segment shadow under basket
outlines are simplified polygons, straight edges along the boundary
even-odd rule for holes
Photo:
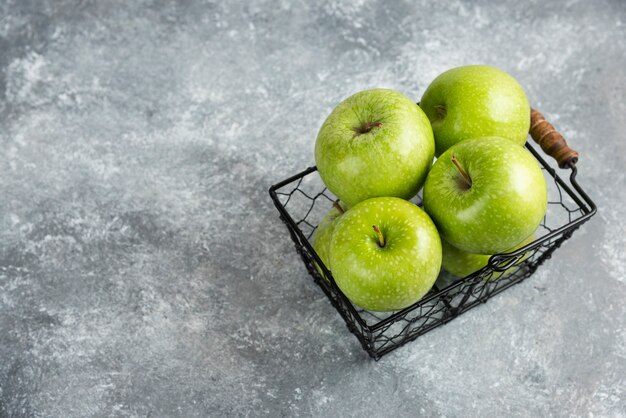
[[[325,187],[315,167],[311,167],[271,187],[269,192],[309,273],[324,292],[345,321],[349,330],[357,337],[365,351],[373,358],[377,360],[391,351],[437,327],[446,323],[468,310],[529,277],[579,227],[596,213],[596,206],[576,181],[578,154],[568,147],[561,135],[546,121],[540,113],[533,110],[530,134],[546,153],[555,158],[561,168],[570,170],[569,181],[563,180],[551,166],[528,141],[525,148],[536,158],[543,170],[548,188],[548,210],[535,235],[535,240],[512,253],[492,255],[486,267],[464,278],[454,277],[443,271],[432,289],[421,300],[400,311],[382,313],[365,310],[351,303],[337,286],[331,273],[322,262],[312,246],[311,238],[321,219],[329,211],[336,199]],[[411,201],[421,206],[421,199],[419,195]],[[315,266],[320,265],[321,273]]]

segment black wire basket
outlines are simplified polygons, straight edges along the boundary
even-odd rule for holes
[[[324,292],[345,321],[350,331],[357,337],[365,351],[373,358],[377,360],[391,351],[437,327],[444,324],[495,295],[529,277],[581,225],[596,213],[596,206],[576,181],[578,154],[567,146],[561,135],[547,122],[539,112],[533,111],[530,134],[545,152],[556,159],[559,166],[570,170],[569,182],[560,177],[554,169],[528,141],[525,148],[536,158],[543,170],[548,186],[548,210],[536,233],[534,241],[511,253],[492,255],[487,266],[463,278],[456,278],[443,271],[429,293],[416,303],[400,311],[385,313],[367,311],[351,303],[337,286],[332,275],[312,247],[311,238],[318,224],[336,199],[325,187],[315,167],[311,167],[271,187],[269,192],[309,273]],[[421,206],[421,199],[419,195],[412,201]]]

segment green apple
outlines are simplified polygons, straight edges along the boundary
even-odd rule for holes
[[[437,226],[442,237],[456,247],[468,252],[480,254],[496,254],[510,249],[528,237],[535,231],[545,215],[547,207],[547,188],[544,176],[538,163],[528,151],[506,139],[495,137],[467,139],[455,145],[442,154],[433,166],[425,183],[423,197],[424,207]]]
[[[330,191],[350,207],[363,200],[374,197],[391,196],[410,199],[421,189],[434,157],[434,140],[431,126],[423,111],[411,100],[399,92],[385,89],[374,89],[357,93],[344,100],[331,113],[323,124],[318,134],[315,147],[315,159],[320,176]]]
[[[487,266],[491,255],[479,254],[470,253],[459,249],[450,244],[444,239],[442,239],[442,268],[453,275],[461,278],[465,277]],[[529,252],[520,259],[515,262],[511,267],[504,271],[494,271],[489,280],[496,280],[513,272],[515,268],[524,260],[529,257],[531,253]],[[534,241],[535,236],[532,233],[530,236],[507,252],[512,252]]]
[[[440,155],[451,146],[465,139],[489,136],[497,136],[509,139],[518,144],[523,145],[528,135],[530,124],[530,108],[528,99],[519,83],[510,75],[494,67],[482,65],[473,65],[454,68],[439,75],[427,88],[420,102],[420,106],[430,120],[435,137],[436,155]]]
[[[435,225],[424,211],[415,205],[405,200],[393,197],[381,197],[366,200],[349,209],[338,221],[331,239],[329,251],[332,273],[336,283],[343,293],[354,303],[363,308],[374,311],[392,311],[402,309],[411,305],[420,299],[430,290],[438,275],[441,265],[441,241]]]
[[[331,208],[320,222],[313,235],[312,239],[313,247],[317,254],[328,270],[330,270],[329,258],[328,256],[329,252],[330,240],[334,231],[337,221],[343,214],[347,210],[347,206],[342,202],[335,202],[332,208]],[[318,272],[324,277],[322,269],[317,265],[316,265]]]

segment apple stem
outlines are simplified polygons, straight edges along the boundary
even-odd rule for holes
[[[384,237],[382,233],[377,225],[373,225],[373,228],[377,235],[378,239],[378,243],[379,247],[383,248],[385,245],[385,241]]]
[[[344,214],[345,212],[345,211],[341,206],[339,203],[339,200],[337,200],[333,202],[333,205],[335,209],[336,209],[341,213],[339,214]]]
[[[451,157],[453,163],[457,168],[465,181],[468,187],[472,187],[472,182],[470,177],[463,167],[462,167],[460,163],[455,155],[452,155],[452,159]]]
[[[375,127],[380,128],[384,125],[383,124],[382,122],[366,122],[364,126],[364,131],[367,132],[368,132]]]

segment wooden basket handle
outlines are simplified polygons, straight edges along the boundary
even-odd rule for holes
[[[539,111],[531,108],[531,114],[530,135],[538,145],[539,144],[544,152],[556,160],[560,168],[564,168],[577,163],[579,155],[578,152],[570,148],[563,137],[545,118]]]

